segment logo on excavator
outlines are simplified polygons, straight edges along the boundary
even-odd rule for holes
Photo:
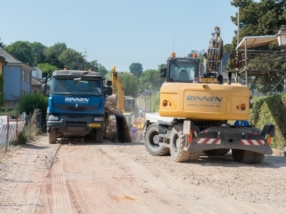
[[[89,102],[89,98],[78,98],[66,97],[65,100],[65,102],[71,102],[84,103],[88,103]]]
[[[187,101],[194,101],[209,102],[214,102],[221,103],[222,101],[222,97],[210,96],[198,96],[188,95],[187,97]]]

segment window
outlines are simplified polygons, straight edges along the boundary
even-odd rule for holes
[[[22,70],[22,80],[24,83],[25,79],[25,72],[26,71]]]
[[[30,83],[30,72],[27,72],[27,83]]]

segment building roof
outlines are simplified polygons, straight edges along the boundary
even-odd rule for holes
[[[23,64],[22,62],[17,59],[1,47],[0,48],[0,56],[4,57],[6,59],[7,63],[14,64]]]
[[[35,86],[43,84],[41,82],[41,81],[32,76],[32,85],[36,85]]]
[[[15,57],[9,53],[4,49],[1,46],[0,49],[0,57],[4,57],[7,63],[8,64],[19,65],[24,66],[29,69],[33,70],[34,68],[22,62]]]
[[[259,46],[267,45],[272,42],[277,40],[276,35],[267,35],[263,36],[248,36],[244,37],[242,41],[237,45],[236,50],[242,49],[243,50],[245,49],[245,45],[246,43],[246,48],[258,47]]]
[[[5,65],[6,63],[7,65],[7,63],[4,57],[0,56],[0,62]]]

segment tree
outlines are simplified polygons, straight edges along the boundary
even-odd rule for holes
[[[31,66],[33,65],[33,58],[32,49],[29,43],[30,42],[22,41],[18,41],[13,43],[12,44],[7,46],[5,49],[11,54],[15,57],[22,62]]]
[[[53,65],[57,67],[62,69],[64,68],[64,64],[59,60],[59,56],[63,53],[63,51],[67,49],[67,47],[65,43],[56,43],[56,44],[52,46],[45,49],[44,50],[45,62]]]
[[[286,0],[262,0],[259,2],[252,0],[232,0],[231,5],[235,6],[240,8],[239,37],[239,42],[246,36],[273,35],[277,33],[280,28],[280,26],[286,23]],[[270,76],[266,75],[256,77],[251,87],[256,87],[260,92],[264,94],[268,94],[273,87],[278,83],[282,76],[282,74],[271,74]],[[277,46],[276,41],[268,46],[260,47],[258,49],[265,50],[280,50],[281,48]],[[235,36],[234,36],[231,44],[225,46],[229,51],[230,49],[234,50],[237,45],[237,31],[235,31]],[[283,91],[283,86],[281,82],[275,90],[279,92]],[[237,25],[237,13],[235,16],[231,16],[231,19],[234,24]],[[258,83],[262,86],[260,88],[257,83]],[[281,64],[277,65],[278,68]]]
[[[107,74],[107,70],[106,69],[103,65],[99,64],[98,65],[98,71],[103,75],[101,76],[105,76]]]
[[[280,28],[280,26],[286,23],[286,0],[262,0],[259,2],[252,0],[234,0],[230,3],[235,7],[240,8],[240,22],[239,41],[246,36],[271,35],[275,35]],[[237,38],[236,40],[237,31],[235,31],[235,35],[232,42],[232,49],[234,50],[237,45]],[[234,24],[237,25],[237,13],[235,16],[231,16],[231,19]]]
[[[30,46],[32,51],[33,61],[33,65],[37,65],[38,64],[43,63],[45,62],[45,58],[44,51],[47,47],[42,44],[43,43],[37,42],[33,42],[35,43],[29,43]]]
[[[61,54],[58,59],[59,59],[62,64],[68,69],[79,70],[85,70],[86,64],[86,62],[82,54],[74,50],[74,49],[69,48],[65,50],[61,53]]]
[[[124,91],[125,96],[128,96],[137,97],[138,94],[139,84],[138,78],[133,75],[129,73],[125,73],[121,74],[118,75],[120,75],[120,79],[122,83]]]
[[[41,63],[36,66],[43,71],[45,74],[46,72],[48,76],[51,77],[53,72],[57,70],[58,70],[60,69],[55,66],[48,63]]]
[[[134,74],[135,76],[139,78],[143,72],[143,68],[141,63],[132,63],[129,67],[130,72]]]
[[[197,58],[200,59],[200,63],[202,64],[204,60],[204,53],[206,52],[204,49],[200,51],[194,50],[192,50],[188,55],[188,57],[193,57],[193,54],[196,53],[197,53]]]
[[[151,88],[155,90],[159,90],[164,80],[160,77],[160,72],[158,70],[150,69],[145,71],[144,72],[140,77],[139,80],[140,86],[139,91],[142,92],[146,90]]]
[[[3,49],[4,45],[3,40],[2,42],[0,37],[0,47],[2,47]]]

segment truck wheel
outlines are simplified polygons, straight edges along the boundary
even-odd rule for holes
[[[56,142],[57,136],[56,138],[57,133],[56,129],[51,129],[49,132],[49,136],[48,134],[49,138],[49,144],[55,144]]]
[[[150,154],[155,155],[162,156],[171,154],[169,148],[162,146],[159,143],[159,138],[158,134],[159,134],[157,125],[150,125],[147,129],[147,131],[145,135],[145,139],[144,143],[147,150]]]
[[[203,152],[207,155],[222,156],[226,155],[230,150],[231,149],[218,149],[214,150],[208,150]]]
[[[186,145],[187,141],[186,135],[182,133],[183,128],[182,124],[178,124],[173,127],[170,139],[170,147],[171,155],[172,159],[178,162],[185,162],[189,160],[190,154],[190,153],[183,150],[184,146]]]
[[[104,131],[101,129],[95,129],[94,132],[95,137],[94,135],[94,137],[95,143],[102,143],[103,141]]]
[[[242,150],[234,149],[232,151],[232,155],[235,161],[250,164],[258,164],[262,162],[264,158],[264,154],[259,153],[255,152]]]
[[[264,154],[253,152],[253,159],[251,163],[254,164],[258,164],[262,162],[265,156]]]

